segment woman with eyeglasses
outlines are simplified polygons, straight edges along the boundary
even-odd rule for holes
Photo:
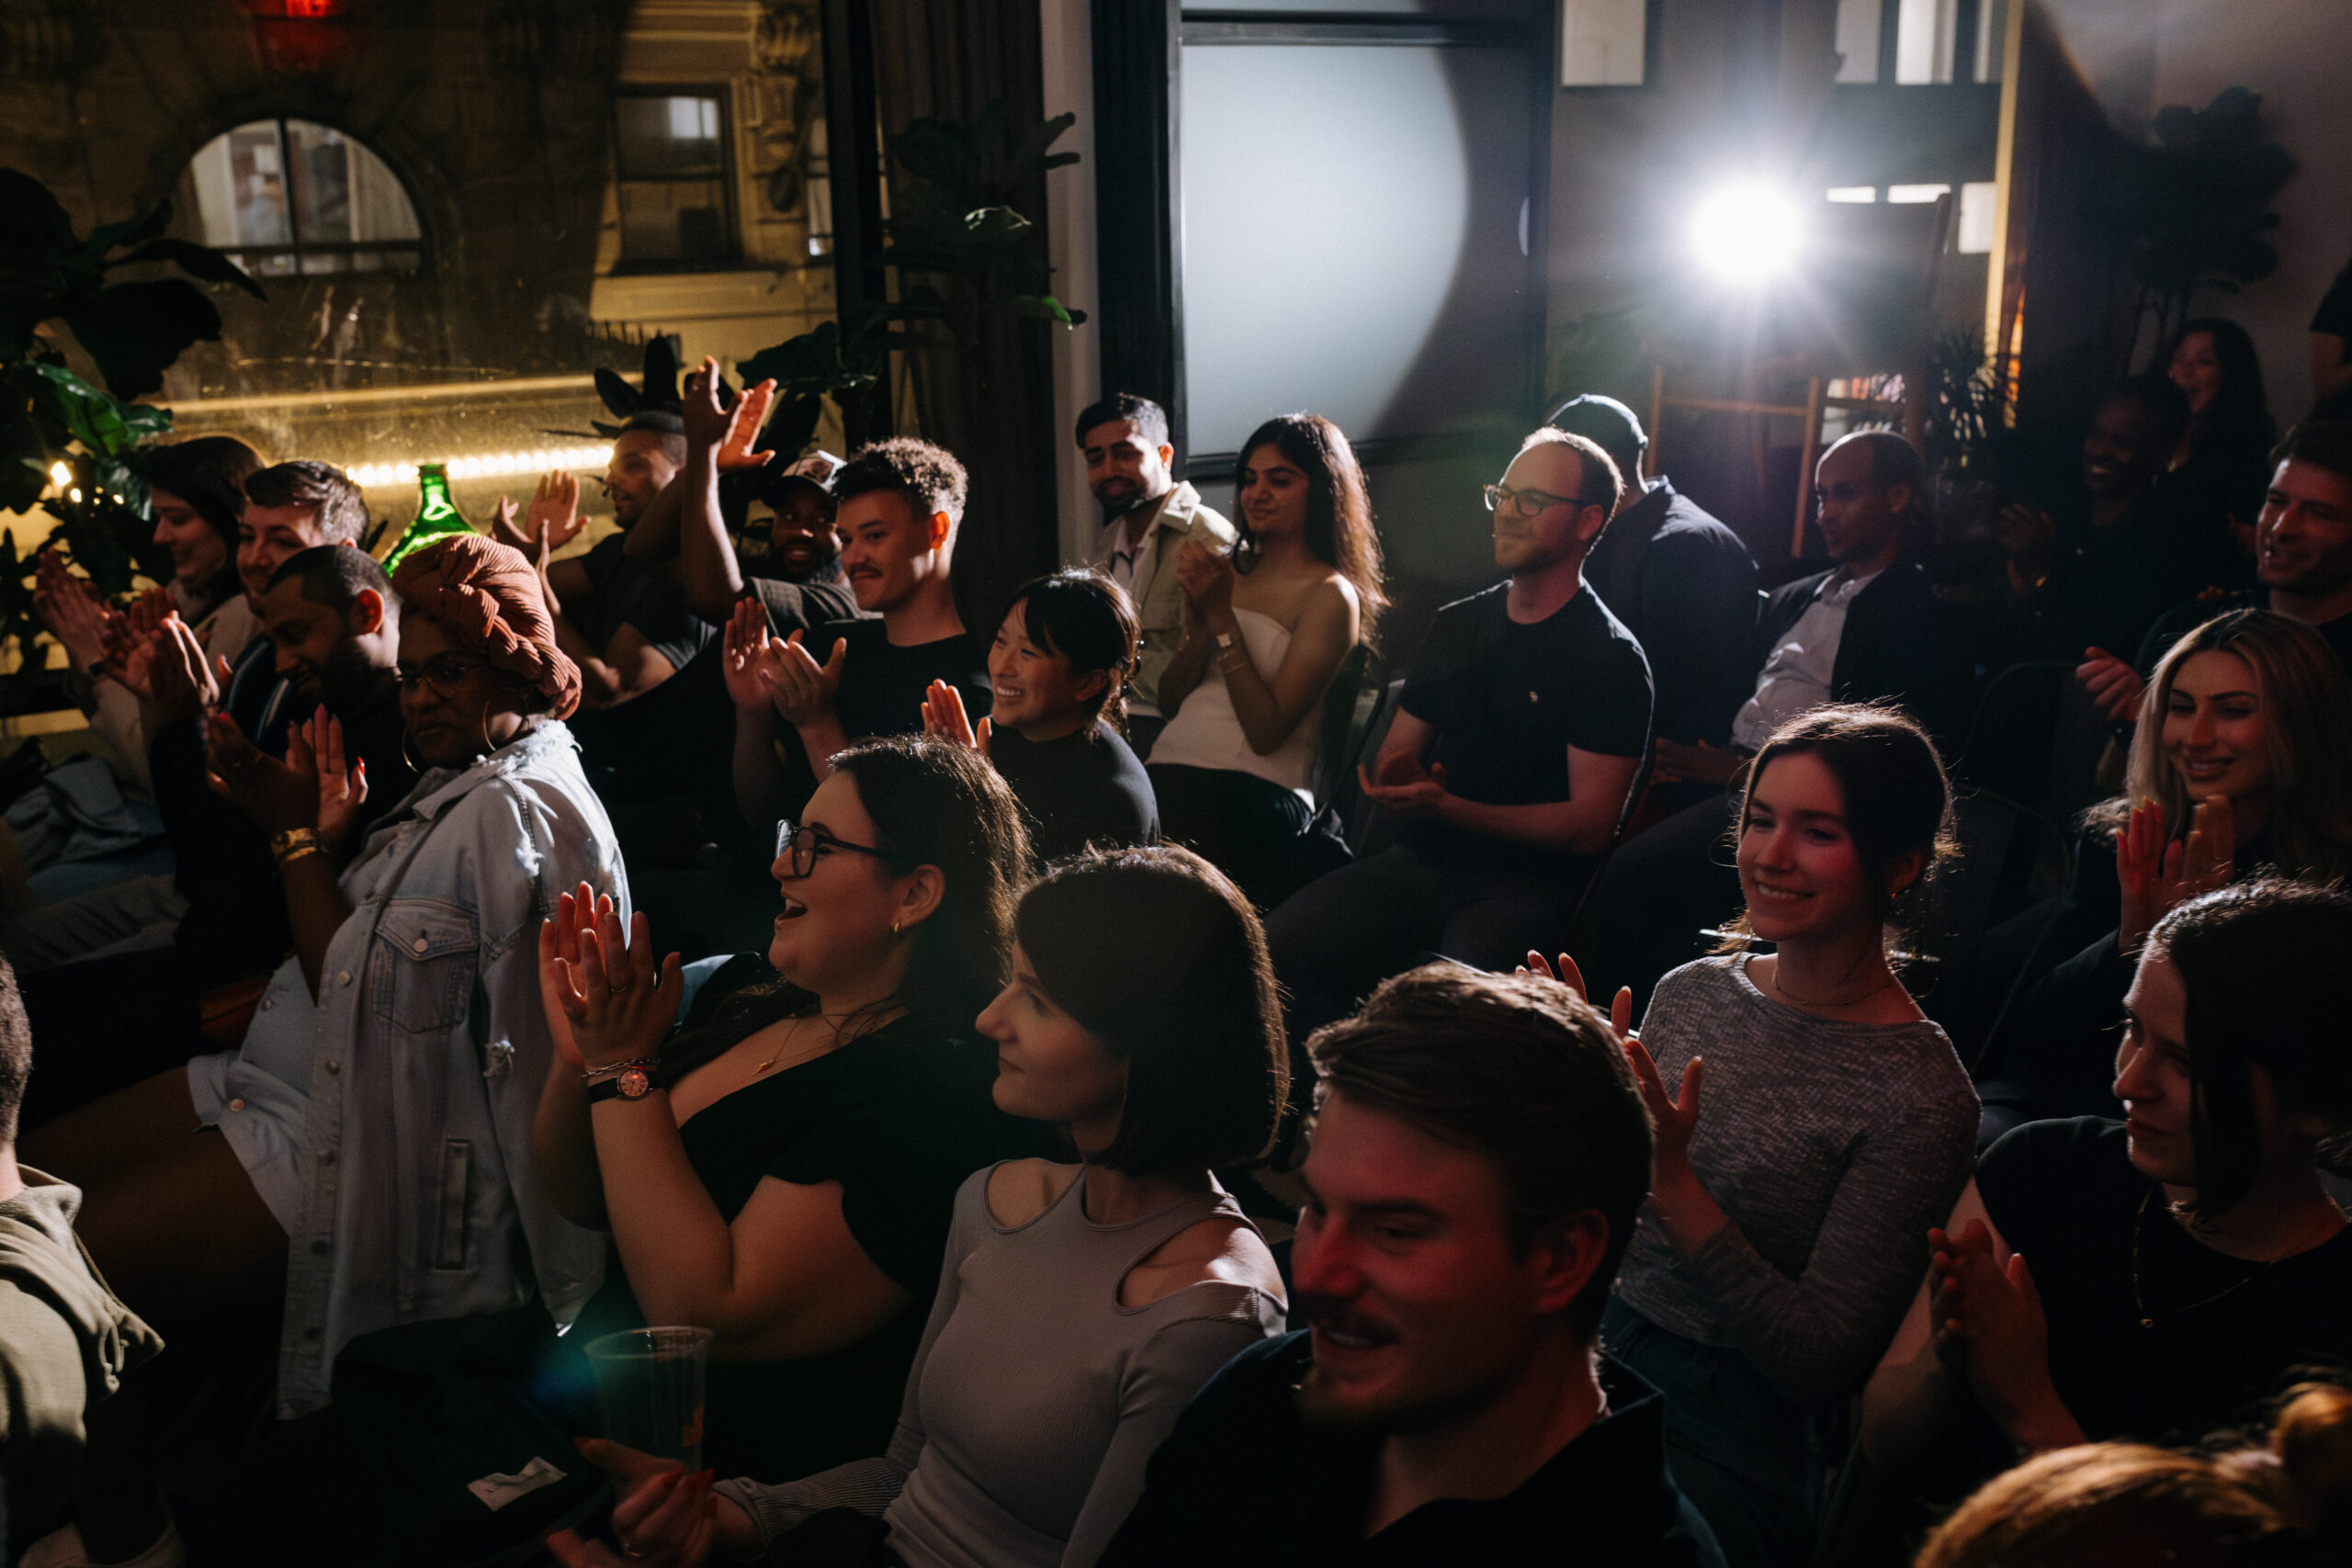
[[[356,1336],[401,1325],[498,1312],[537,1296],[560,1315],[594,1289],[602,1238],[558,1215],[531,1168],[531,1120],[554,1055],[528,940],[560,890],[590,879],[628,899],[613,832],[561,720],[578,704],[580,672],[558,647],[536,570],[510,547],[469,535],[421,549],[399,569],[401,705],[421,780],[360,841],[351,829],[369,786],[364,767],[345,768],[341,726],[322,712],[277,762],[216,718],[210,737],[217,783],[271,831],[296,949],[269,982],[240,1049],[198,1059],[42,1128],[26,1151],[88,1193],[78,1228],[123,1298],[169,1333],[232,1308],[284,1308],[277,1405],[297,1415],[326,1404],[336,1355]]]
[[[1238,537],[1229,556],[1188,542],[1174,563],[1186,600],[1182,639],[1160,679],[1159,705],[1170,718],[1154,743],[1148,763],[1166,839],[1195,848],[1264,906],[1288,852],[1311,824],[1318,716],[1324,694],[1351,649],[1369,637],[1384,599],[1380,550],[1363,476],[1346,437],[1326,418],[1300,412],[1267,421],[1244,443],[1235,473]]]
[[[704,1453],[721,1472],[783,1480],[884,1450],[940,1269],[958,1189],[974,1168],[1037,1151],[1038,1135],[993,1106],[994,1052],[969,1043],[973,1020],[1003,983],[1014,897],[1030,859],[1018,806],[1001,779],[970,749],[907,736],[842,751],[797,822],[780,824],[774,869],[782,900],[766,955],[741,954],[709,976],[682,1018],[677,962],[656,963],[649,927],[582,887],[541,931],[540,956],[547,1020],[569,1066],[548,1075],[533,1140],[541,1176],[563,1214],[609,1231],[618,1265],[572,1332],[579,1338],[642,1325],[697,1325],[715,1332]]]

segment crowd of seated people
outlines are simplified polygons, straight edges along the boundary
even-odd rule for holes
[[[1611,398],[1573,397],[1491,469],[1476,592],[1414,629],[1388,728],[1363,743],[1385,590],[1368,480],[1344,434],[1308,412],[1268,420],[1238,449],[1229,524],[1182,480],[1165,412],[1136,392],[1106,395],[1074,430],[1105,520],[1094,559],[1023,581],[967,627],[954,580],[969,479],[952,452],[901,436],[821,461],[759,448],[774,387],[727,389],[711,363],[620,434],[605,483],[620,533],[585,550],[574,479],[382,572],[348,476],[214,438],[150,455],[169,588],[118,608],[52,558],[37,599],[125,776],[151,789],[178,864],[16,919],[0,983],[0,1540],[38,1566],[245,1561],[275,1438],[333,1432],[303,1506],[352,1519],[347,1562],[481,1561],[537,1547],[566,1563],[1430,1563],[1557,1555],[1702,1566],[2093,1561],[2068,1529],[2241,1529],[2274,1554],[2331,1550],[2352,1395],[2297,1384],[2352,1352],[2339,1136],[2352,1131],[2352,1052],[2329,987],[2352,951],[2352,426],[2307,422],[2274,446],[2244,333],[2204,319],[2090,412],[2077,491],[2003,513],[1996,571],[1973,586],[1941,579],[1920,454],[1891,431],[1848,434],[1817,460],[1819,561],[1769,593],[1738,536],[1650,471],[1641,421]],[[2120,766],[2067,836],[2071,882],[1957,829],[1982,693],[2016,661],[2074,666]],[[546,1506],[475,1519],[403,1443],[360,1371],[422,1359],[435,1325],[496,1322],[529,1363],[435,1351],[432,1375],[569,1435],[455,1491]],[[708,1331],[697,1470],[601,1438],[581,1345],[650,1325]],[[210,1409],[259,1391],[217,1487],[184,1461]],[[2160,1450],[2277,1419],[2275,1437],[2217,1459]],[[1322,830],[1344,791],[1374,824],[1348,843]]]

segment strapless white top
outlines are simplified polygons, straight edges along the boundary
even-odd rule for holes
[[[1222,671],[1213,658],[1205,673],[1154,742],[1149,760],[1152,764],[1174,764],[1247,773],[1290,790],[1312,806],[1311,781],[1319,726],[1320,704],[1312,705],[1275,750],[1261,755],[1251,747],[1235,712]],[[1290,631],[1270,616],[1238,606],[1234,612],[1243,645],[1255,670],[1270,684],[1292,641]]]

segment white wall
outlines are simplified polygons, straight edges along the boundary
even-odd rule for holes
[[[2352,5],[2344,0],[2049,0],[2059,28],[2118,126],[2141,132],[2155,108],[2179,104],[2201,108],[2224,88],[2240,85],[2263,95],[2266,123],[2301,167],[2273,203],[2283,221],[2269,238],[2281,255],[2276,273],[2235,296],[2206,290],[2196,300],[2197,312],[2228,316],[2246,326],[2261,355],[2271,408],[2283,428],[2306,413],[2312,401],[2306,367],[2306,328],[2322,294],[2352,253]]]
[[[1083,458],[1070,436],[1078,413],[1099,396],[1100,359],[1095,316],[1099,310],[1090,12],[1089,0],[1040,0],[1044,113],[1049,118],[1073,111],[1079,119],[1052,150],[1080,153],[1080,162],[1047,173],[1047,221],[1054,293],[1065,305],[1087,311],[1091,321],[1074,330],[1055,330],[1053,340],[1055,449],[1062,558],[1072,563],[1089,560],[1102,525],[1101,513],[1088,488]]]

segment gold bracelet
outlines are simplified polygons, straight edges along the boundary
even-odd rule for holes
[[[324,852],[316,829],[305,828],[296,828],[275,833],[269,840],[274,861],[281,868],[293,860]]]

